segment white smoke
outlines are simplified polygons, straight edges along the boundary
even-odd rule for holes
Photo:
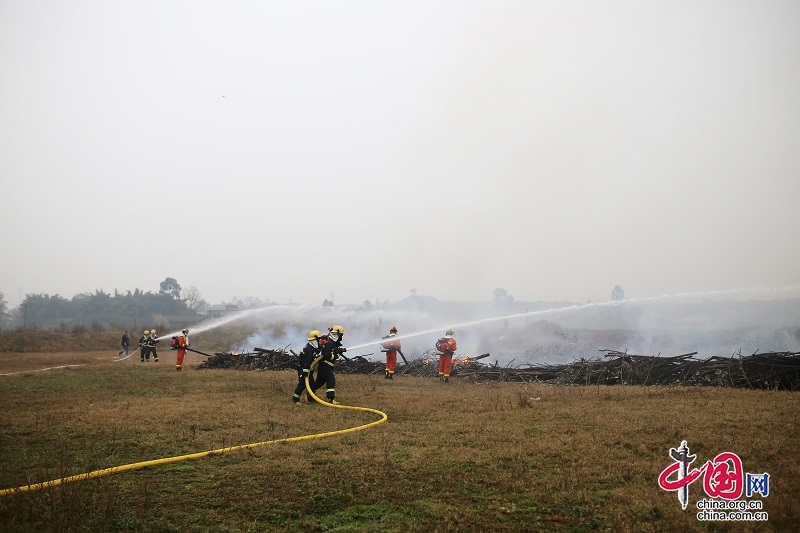
[[[780,289],[758,288],[686,293],[581,304],[516,303],[514,309],[485,303],[443,302],[427,297],[410,297],[403,301],[373,306],[322,307],[278,305],[244,311],[196,325],[190,335],[240,321],[257,327],[256,332],[232,346],[231,351],[250,351],[255,348],[300,350],[306,342],[308,331],[315,329],[326,335],[330,326],[337,324],[344,327],[343,346],[348,347],[347,357],[361,356],[377,361],[384,359],[379,345],[392,326],[396,326],[406,359],[416,359],[433,350],[436,340],[453,327],[458,345],[457,357],[491,354],[483,363],[511,365],[571,362],[576,359],[597,357],[603,349],[646,355],[674,355],[697,351],[700,358],[715,355],[728,356],[737,351],[747,354],[757,351],[799,350],[800,337],[792,333],[800,324],[800,299],[772,300],[728,299],[737,296],[753,296],[799,289],[792,287]]]

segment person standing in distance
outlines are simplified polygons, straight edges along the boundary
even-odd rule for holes
[[[121,338],[121,349],[118,353],[118,357],[124,353],[127,358],[130,344],[129,332],[126,329],[123,334]]]

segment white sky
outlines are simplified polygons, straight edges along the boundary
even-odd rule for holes
[[[616,283],[631,297],[743,287],[797,285],[800,274],[800,240],[797,235],[800,188],[800,3],[794,0],[590,1],[182,1],[0,1],[0,289],[12,307],[27,293],[73,295],[96,290],[156,290],[167,276],[196,287],[210,304],[246,295],[272,301],[317,304],[334,294],[337,303],[406,298],[410,290],[444,299],[491,300],[494,288],[504,288],[518,300],[607,301]]]

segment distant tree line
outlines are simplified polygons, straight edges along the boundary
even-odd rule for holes
[[[0,291],[0,329],[40,329],[77,332],[131,329],[149,325],[163,325],[168,323],[171,316],[186,319],[197,316],[197,309],[206,303],[201,297],[199,292],[193,285],[185,292],[174,278],[166,278],[161,284],[157,293],[137,289],[123,293],[116,290],[111,294],[98,289],[93,293],[81,293],[68,300],[58,294],[28,293],[16,309],[9,311],[4,296]]]

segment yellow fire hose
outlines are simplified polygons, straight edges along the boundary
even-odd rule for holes
[[[93,479],[132,470],[136,470],[151,466],[162,465],[186,460],[197,459],[209,456],[254,448],[270,444],[294,442],[315,439],[320,439],[360,431],[380,424],[387,421],[388,417],[384,412],[372,408],[332,404],[321,400],[311,389],[308,376],[306,376],[306,391],[317,402],[327,407],[369,412],[379,415],[381,420],[350,428],[327,432],[234,446],[179,456],[175,456],[118,466],[25,486],[0,490],[0,496],[49,488],[58,486],[64,483]],[[313,361],[311,368],[313,369],[322,357],[319,357]]]

